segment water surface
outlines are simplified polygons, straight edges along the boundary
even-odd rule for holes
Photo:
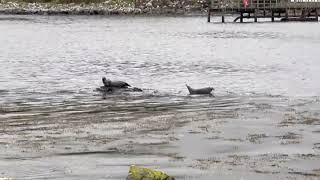
[[[0,121],[1,175],[18,179],[124,179],[130,165],[135,164],[164,170],[180,179],[238,179],[242,176],[246,179],[316,178],[320,176],[319,135],[320,85],[318,81],[320,66],[319,58],[320,32],[318,23],[265,23],[227,24],[206,23],[204,17],[131,17],[113,16],[109,17],[95,16],[0,16]],[[123,80],[136,87],[144,88],[144,93],[118,93],[103,95],[94,90],[101,85],[101,76],[112,79]],[[185,84],[195,87],[214,86],[214,96],[189,96]]]

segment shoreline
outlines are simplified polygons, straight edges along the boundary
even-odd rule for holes
[[[137,7],[131,6],[115,5],[111,5],[107,3],[101,3],[79,4],[71,3],[67,4],[45,3],[28,3],[7,2],[3,3],[0,3],[0,14],[3,15],[102,15],[106,16],[115,15],[143,15],[158,16],[169,15],[182,16],[205,15],[207,12],[205,8],[201,8],[198,6],[186,6],[177,8],[175,7],[163,7],[143,6]]]

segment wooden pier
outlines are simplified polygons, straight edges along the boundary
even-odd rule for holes
[[[318,21],[320,12],[320,0],[208,0],[208,15],[207,19],[209,23],[211,20],[211,16],[221,16],[221,22],[224,23],[225,21],[225,16],[232,15],[238,15],[234,20],[234,22],[244,22],[244,19],[253,19],[254,22],[258,22],[258,19],[263,18],[270,18],[271,22],[278,21]]]

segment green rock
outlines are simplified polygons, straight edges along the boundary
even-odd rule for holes
[[[158,171],[146,168],[139,167],[132,165],[129,170],[129,174],[126,179],[127,180],[174,180],[174,178],[160,171]]]

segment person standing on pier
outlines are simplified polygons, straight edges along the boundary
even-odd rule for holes
[[[246,9],[249,5],[249,0],[243,0],[244,9],[245,7]]]

